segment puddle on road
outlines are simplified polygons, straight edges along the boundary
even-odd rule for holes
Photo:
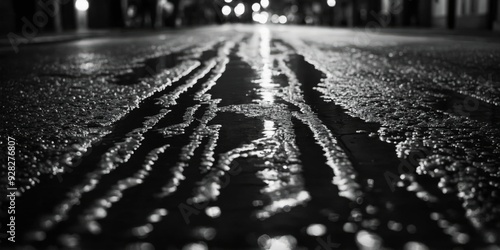
[[[146,155],[148,150],[158,145],[162,145],[158,137],[153,137],[145,135],[146,132],[153,128],[168,111],[164,109],[165,105],[158,105],[157,99],[181,86],[194,77],[196,84],[198,69],[187,73],[172,85],[146,99],[135,109],[129,113],[121,120],[117,122],[112,132],[103,139],[101,144],[93,148],[93,151],[85,157],[75,172],[70,172],[68,177],[64,176],[64,183],[56,183],[47,179],[38,190],[45,190],[67,185],[70,187],[77,183],[82,183],[82,177],[84,177],[83,183],[88,183],[74,187],[68,197],[64,197],[58,196],[53,199],[54,203],[63,197],[64,202],[60,205],[67,208],[60,210],[50,211],[49,207],[39,209],[41,213],[48,213],[52,215],[42,219],[50,221],[48,224],[56,224],[62,220],[68,219],[65,214],[75,205],[75,201],[91,202],[95,198],[99,198],[98,193],[102,191],[106,184],[102,185],[92,194],[87,194],[84,200],[80,200],[80,196],[92,190],[98,182],[100,176],[104,177],[102,182],[105,183],[113,182],[114,176],[120,176],[123,171],[118,171],[112,175],[107,174],[115,167],[113,167],[103,173],[98,169],[90,174],[87,172],[93,169],[81,167],[83,166],[98,167],[108,165],[112,166],[127,162],[132,155],[139,155],[133,161],[139,164],[141,162],[136,159]],[[22,200],[36,200],[36,197],[43,197],[36,192],[31,192]],[[57,230],[50,232],[52,233],[46,237],[50,237],[64,231],[67,225],[63,223]],[[26,229],[36,220],[27,218],[20,221],[20,224],[26,223]],[[69,219],[73,220],[75,215],[82,211],[80,207],[71,212]],[[145,137],[148,137],[148,143],[143,145],[139,151],[138,149]],[[102,155],[109,155],[109,162],[103,162]],[[149,122],[152,118],[156,117],[159,112],[162,115],[153,121]],[[53,203],[45,200],[44,204],[48,206]],[[34,231],[29,235],[40,234],[40,231]],[[42,232],[53,227],[47,228],[42,227]],[[120,142],[124,137],[126,141]],[[191,101],[194,94],[191,94]],[[82,186],[85,189],[79,190]]]
[[[167,94],[170,98],[156,98],[164,105],[176,105],[171,108],[183,117],[178,125],[183,128],[183,132],[172,131],[172,121],[158,123],[158,127],[168,126],[157,131],[166,132],[165,137],[162,141],[170,145],[166,155],[173,155],[164,160],[168,161],[160,164],[170,165],[169,169],[155,167],[151,176],[161,172],[170,172],[166,175],[161,173],[162,178],[137,186],[148,193],[154,192],[153,199],[149,196],[149,201],[145,200],[146,204],[135,210],[151,214],[143,217],[139,216],[128,221],[126,228],[133,227],[132,231],[127,233],[116,227],[117,219],[109,219],[101,221],[105,232],[95,237],[102,239],[104,234],[108,235],[123,234],[130,238],[130,232],[137,237],[144,238],[156,244],[165,244],[163,234],[167,232],[172,235],[177,235],[176,239],[181,242],[192,240],[190,234],[182,230],[190,230],[187,224],[185,228],[173,229],[170,225],[174,217],[177,225],[182,225],[184,218],[177,207],[178,204],[186,204],[190,192],[193,188],[203,170],[203,166],[210,168],[210,162],[214,161],[211,156],[216,145],[220,127],[219,125],[206,125],[214,116],[219,100],[212,100],[205,94],[213,85],[212,83],[218,79],[224,71],[227,62],[222,58],[218,58],[218,63],[208,75],[186,80],[186,84],[181,84]],[[128,204],[118,203],[114,211],[114,216],[122,215],[126,218],[128,209],[118,209],[136,205]],[[168,215],[164,215],[157,218],[157,211],[169,211]],[[144,218],[154,218],[159,220],[144,223]],[[229,42],[221,51],[225,51],[232,46]],[[200,111],[193,111],[195,106],[201,104]],[[190,84],[199,83],[193,88]],[[190,109],[184,107],[192,105]],[[185,113],[179,111],[184,108]],[[200,124],[193,128],[193,124]],[[169,244],[176,244],[172,240]],[[208,109],[203,108],[208,104]],[[200,72],[206,71],[200,68]],[[188,116],[194,114],[193,118]],[[146,139],[150,141],[151,137]]]
[[[165,70],[172,68],[178,64],[180,59],[184,54],[186,52],[173,52],[173,53],[166,55],[145,60],[146,61],[142,62],[140,67],[135,67],[131,69],[127,73],[115,76],[113,78],[112,82],[119,85],[131,85],[140,83],[140,79],[148,77],[154,76]]]
[[[415,79],[408,79],[387,69],[384,61],[372,55],[366,55],[355,50],[347,51],[330,51],[327,58],[319,54],[325,51],[317,51],[312,43],[307,46],[295,42],[296,47],[325,72],[329,73],[329,78],[317,88],[326,99],[341,105],[351,114],[364,120],[385,125],[378,131],[380,139],[396,145],[395,149],[399,157],[406,158],[414,157],[414,152],[422,151],[418,168],[411,167],[400,176],[401,170],[395,173],[395,179],[402,178],[401,187],[414,194],[436,212],[430,213],[431,217],[447,236],[452,243],[458,245],[486,245],[497,241],[492,223],[498,215],[493,208],[498,202],[498,197],[491,191],[498,186],[495,171],[491,168],[497,161],[499,133],[496,129],[465,117],[450,116],[443,112],[433,110],[421,104],[422,98],[430,94],[426,91],[419,91],[419,86]],[[426,229],[433,224],[426,223],[422,228]],[[442,227],[444,223],[450,227]]]
[[[337,103],[325,101],[318,90],[331,83],[324,80],[326,76],[282,40],[272,40],[268,29],[260,29],[254,37],[247,39],[235,49],[232,42],[223,49],[205,51],[195,56],[203,59],[177,81],[141,102],[138,107],[117,123],[112,133],[81,164],[92,168],[80,168],[60,185],[45,184],[41,190],[55,190],[56,196],[40,209],[49,214],[39,221],[41,229],[30,235],[36,246],[56,245],[66,247],[82,244],[85,248],[142,247],[169,246],[186,249],[202,249],[215,248],[238,249],[249,247],[264,249],[287,249],[314,248],[333,239],[340,249],[419,248],[446,248],[452,245],[462,247],[478,242],[455,196],[434,194],[438,187],[429,191],[422,188],[437,185],[436,180],[412,175],[399,175],[397,151],[401,149],[376,137],[378,131],[381,137],[392,141],[395,137],[377,124],[352,117]],[[447,188],[451,181],[437,166],[445,161],[449,164],[454,159],[440,157],[426,160],[417,170],[441,178],[439,188]],[[441,145],[437,138],[448,133],[446,129],[432,128],[423,132],[429,139],[424,146]],[[384,175],[388,170],[404,180],[393,193]],[[160,67],[168,68],[177,64],[176,59],[159,59]],[[55,186],[67,188],[70,198],[58,195]],[[28,216],[20,222],[21,228],[30,224],[34,216]],[[459,187],[464,195],[477,186],[467,185]],[[478,206],[469,198],[468,212],[475,212]],[[445,170],[454,173],[459,166],[453,165]],[[492,186],[496,183],[478,183],[477,187]],[[28,198],[40,194],[37,190],[28,194]],[[140,77],[123,81],[138,82]],[[467,174],[452,177],[467,179]],[[486,187],[482,192],[494,192]],[[49,208],[57,203],[54,212]],[[476,174],[470,168],[467,173]]]
[[[257,97],[257,93],[255,92],[255,88],[252,83],[252,80],[256,78],[255,73],[250,66],[236,55],[236,47],[229,55],[229,63],[224,73],[210,92],[212,94],[212,98],[217,99],[221,99],[220,107],[235,104],[241,104],[250,103]]]
[[[140,63],[140,67],[134,67],[124,74],[114,76],[111,82],[120,85],[128,85],[139,84],[142,79],[155,76],[169,69],[173,68],[181,62],[181,61],[189,59],[197,59],[202,61],[206,61],[217,56],[217,48],[221,45],[216,43],[215,48],[209,48],[212,46],[207,46],[203,48],[190,48],[177,52],[173,52],[169,54],[147,59]]]
[[[400,234],[397,238],[383,244],[389,246],[397,248],[404,246],[412,238],[418,238],[424,242],[435,242],[435,244],[445,244],[447,235],[443,231],[428,215],[435,212],[437,206],[431,205],[432,209],[424,202],[417,197],[400,191],[393,193],[386,178],[386,172],[398,173],[400,164],[404,160],[397,157],[395,147],[388,143],[384,142],[373,136],[380,127],[377,123],[369,123],[357,118],[347,115],[346,110],[334,104],[323,101],[322,94],[314,89],[323,81],[324,75],[300,55],[291,55],[289,61],[290,66],[297,74],[297,79],[303,83],[304,98],[311,106],[318,116],[332,131],[336,132],[341,142],[342,147],[348,152],[358,174],[361,183],[366,194],[363,198],[363,205],[355,205],[361,209],[359,215],[354,222],[361,228],[373,230],[382,238],[386,238],[396,233]],[[456,213],[461,210],[461,205],[457,201],[448,203],[447,212],[452,210]],[[399,224],[402,228],[395,231],[394,224]],[[348,129],[344,128],[341,124],[349,124]],[[443,200],[447,199],[442,194],[439,198]],[[465,219],[461,217],[460,222],[465,223]],[[419,164],[413,163],[414,170]],[[412,213],[413,217],[407,217],[408,213]],[[372,210],[380,211],[374,215]],[[438,211],[444,211],[440,207]]]

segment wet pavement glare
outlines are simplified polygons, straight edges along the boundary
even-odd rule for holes
[[[17,139],[17,246],[11,249],[254,249],[277,250],[310,249],[500,249],[500,129],[500,45],[486,41],[462,41],[445,37],[414,37],[308,27],[295,27],[227,25],[156,33],[145,36],[98,38],[63,43],[26,46],[17,54],[0,51],[1,133]],[[1,178],[2,192],[6,189],[6,178]],[[8,216],[2,208],[1,218]]]

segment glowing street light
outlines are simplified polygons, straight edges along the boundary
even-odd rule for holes
[[[253,20],[254,21],[258,23],[264,24],[268,22],[269,15],[266,11],[260,13],[258,12],[254,12],[252,16]]]
[[[264,11],[263,12],[262,11],[258,17],[257,23],[258,22],[262,24],[264,24],[268,22],[269,18],[269,13]]]
[[[233,1],[231,0],[225,0],[226,3],[231,3]]]
[[[76,10],[76,27],[78,31],[83,31],[87,30],[88,26],[88,14],[89,4],[88,0],[76,0],[74,3],[74,7]]]
[[[79,11],[87,11],[89,7],[89,2],[86,0],[77,0],[75,3],[75,8]]]
[[[254,3],[252,6],[252,10],[255,12],[256,12],[260,11],[261,7],[262,6],[258,3]]]
[[[276,24],[277,23],[279,22],[279,15],[275,14],[274,13],[271,17],[271,22]]]
[[[231,14],[232,10],[230,6],[226,5],[222,7],[222,14],[225,16],[227,16]]]
[[[245,5],[243,3],[239,3],[234,9],[235,15],[238,17],[244,14],[245,10]]]
[[[286,24],[287,22],[288,21],[286,16],[282,15],[279,17],[279,23],[282,24]]]
[[[261,0],[260,3],[260,4],[263,8],[267,8],[269,5],[269,0]]]
[[[336,0],[327,0],[327,5],[330,7],[334,7],[336,4]]]

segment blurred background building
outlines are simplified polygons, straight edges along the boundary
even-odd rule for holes
[[[136,28],[150,28],[173,27],[209,24],[217,24],[229,22],[318,25],[342,27],[416,27],[450,29],[467,29],[500,30],[500,0],[0,0],[0,33],[5,34],[12,32],[27,32],[35,28],[39,32],[83,31],[91,29]]]

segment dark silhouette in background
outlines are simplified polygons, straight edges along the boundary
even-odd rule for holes
[[[19,31],[21,30],[24,24],[22,17],[32,17],[35,13],[36,10],[35,5],[35,1],[29,0],[12,0],[12,6],[14,11],[15,17],[15,29]]]
[[[499,0],[344,0],[336,0],[332,6],[332,0],[270,0],[267,8],[260,10],[273,14],[286,16],[289,24],[334,26],[339,27],[365,27],[371,23],[380,23],[381,18],[385,17],[391,21],[382,27],[436,27],[444,29],[479,29],[500,30],[499,9]],[[83,0],[88,1],[89,5],[87,12],[89,29],[126,28],[155,28],[227,23],[228,22],[253,23],[251,4],[260,3],[260,0],[234,0],[229,3],[224,0]],[[27,19],[32,21],[35,14],[42,9],[40,3],[60,2],[60,23],[55,22],[55,17],[51,16],[46,24],[39,28],[41,32],[50,31],[71,31],[79,28],[76,21],[77,11],[75,7],[75,0],[2,0],[0,4],[0,33],[20,32]],[[244,3],[246,7],[244,15],[236,16],[233,11],[228,15],[223,15],[221,9],[225,4],[233,8],[240,3]],[[395,13],[387,10],[387,5],[400,5],[402,11]],[[487,13],[478,11],[480,5],[488,9]],[[471,12],[463,13],[464,6],[470,6]]]

